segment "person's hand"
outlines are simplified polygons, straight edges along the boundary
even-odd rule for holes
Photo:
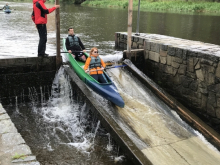
[[[84,52],[86,52],[85,48],[83,51]]]
[[[104,70],[104,67],[101,67],[101,70]]]
[[[88,69],[84,71],[87,73],[89,73],[89,69]]]
[[[55,5],[56,10],[58,8],[60,8],[60,5]]]
[[[73,54],[72,55],[75,59],[75,55]]]
[[[70,50],[67,51],[70,53],[72,53],[72,51]]]

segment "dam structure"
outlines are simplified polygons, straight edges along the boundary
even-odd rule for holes
[[[125,107],[121,108],[113,104],[97,94],[84,84],[76,74],[69,63],[65,62],[57,71],[56,64],[56,57],[52,56],[45,58],[27,58],[5,59],[0,60],[1,65],[0,69],[1,85],[0,97],[2,106],[5,110],[0,110],[1,114],[8,114],[17,128],[21,132],[23,139],[22,144],[26,142],[33,153],[28,153],[20,152],[19,155],[30,156],[34,160],[23,162],[27,164],[39,163],[33,155],[38,154],[34,144],[30,142],[35,140],[31,135],[31,130],[35,130],[35,126],[30,124],[30,131],[25,131],[27,124],[22,125],[26,119],[21,111],[27,111],[31,110],[27,108],[20,109],[25,103],[29,103],[34,106],[34,114],[45,113],[46,115],[37,119],[38,127],[55,122],[47,131],[51,132],[51,136],[59,137],[59,149],[74,147],[79,146],[87,141],[74,141],[75,132],[70,132],[71,127],[64,122],[58,115],[57,108],[61,111],[65,109],[67,105],[66,99],[72,100],[67,104],[79,105],[79,116],[77,113],[74,123],[79,117],[81,122],[84,116],[81,114],[87,110],[91,112],[92,116],[97,116],[98,120],[97,125],[101,124],[106,129],[108,133],[121,148],[127,160],[134,164],[145,164],[164,165],[177,164],[196,165],[207,164],[216,165],[220,163],[220,137],[218,133],[190,111],[196,111],[203,106],[205,98],[204,113],[198,113],[207,117],[207,119],[218,121],[218,75],[219,67],[217,54],[209,55],[207,51],[215,46],[217,51],[218,46],[214,45],[208,45],[206,54],[198,51],[198,49],[205,49],[203,43],[197,42],[197,49],[188,50],[187,42],[193,42],[166,36],[142,34],[139,36],[132,35],[132,53],[128,54],[125,50],[123,54],[124,59],[123,62],[126,66],[117,68],[106,69],[107,73],[117,87],[118,91],[125,103]],[[126,46],[126,33],[116,32],[116,46],[124,49]],[[82,147],[78,152],[92,152],[92,142],[84,151]],[[57,103],[53,110],[48,107],[56,102],[54,98],[58,98]],[[53,150],[49,142],[46,147],[50,154]],[[11,160],[14,153],[9,155],[7,161]],[[182,43],[182,48],[177,48],[178,43]],[[208,113],[210,105],[214,108]],[[15,113],[19,115],[16,117],[23,121],[16,120]],[[75,110],[70,108],[70,115]],[[181,89],[180,91],[174,91],[177,87]],[[62,130],[58,123],[64,125]],[[3,162],[2,154],[0,156],[0,161]],[[45,122],[42,118],[46,118],[49,122]],[[52,111],[56,111],[55,116],[53,116]],[[0,125],[0,131],[5,125]],[[63,90],[66,85],[69,89]],[[0,132],[2,137],[5,132]],[[191,108],[197,105],[197,109]],[[6,153],[1,150],[0,154]],[[26,114],[31,118],[30,114]],[[19,158],[15,160],[23,160]]]

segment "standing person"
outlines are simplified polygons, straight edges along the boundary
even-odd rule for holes
[[[104,77],[103,72],[103,71],[106,66],[106,65],[103,60],[99,57],[98,50],[96,47],[93,47],[90,52],[90,56],[87,58],[84,68],[85,72],[88,72],[89,71],[91,76],[96,80],[101,83],[107,83],[107,82]]]
[[[66,44],[65,42],[66,48],[68,51],[68,52],[72,54],[74,58],[85,62],[86,60],[86,58],[84,54],[82,53],[87,51],[85,49],[85,48],[79,37],[78,37],[74,34],[74,30],[73,28],[69,28],[68,31],[68,37],[66,39]]]
[[[45,53],[46,49],[47,35],[47,30],[46,26],[47,22],[47,15],[55,10],[61,6],[59,5],[55,5],[54,7],[47,9],[44,3],[47,1],[45,0],[33,0],[33,8],[32,19],[35,24],[39,34],[40,40],[39,39],[38,52],[38,57],[45,57],[49,55]]]

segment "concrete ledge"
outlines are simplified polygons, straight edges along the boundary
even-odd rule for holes
[[[35,156],[33,156],[29,146],[26,145],[24,140],[20,134],[18,132],[7,113],[4,109],[0,102],[0,165],[7,165],[11,164],[16,165],[39,165],[41,164],[37,161]]]
[[[71,67],[65,67],[65,72],[69,75],[71,82],[72,87],[74,93],[76,93],[82,97],[83,97],[83,101],[85,101],[91,108],[92,112],[96,114],[98,117],[101,123],[111,135],[113,138],[115,140],[125,153],[125,156],[129,159],[136,165],[140,164],[145,165],[150,165],[152,164],[146,156],[137,147],[115,121],[106,111],[103,107],[92,95],[92,94],[85,84],[82,82],[76,74]]]
[[[135,65],[133,65],[131,61],[127,59],[123,62],[127,65],[128,65],[128,69],[134,76],[138,78],[138,80],[142,82],[145,85],[156,95],[180,115],[180,117],[195,129],[201,132],[205,138],[217,148],[220,150],[220,135],[214,130],[206,124],[199,118],[191,112],[174,98],[163,90],[162,88],[155,83],[138,69],[137,69]]]

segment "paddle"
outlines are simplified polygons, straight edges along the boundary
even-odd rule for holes
[[[114,68],[124,67],[128,65],[117,65],[119,66],[114,66],[103,68],[105,69],[109,69]],[[96,69],[96,70],[93,71],[100,71],[104,69]],[[89,71],[85,73],[90,73],[90,71]]]

